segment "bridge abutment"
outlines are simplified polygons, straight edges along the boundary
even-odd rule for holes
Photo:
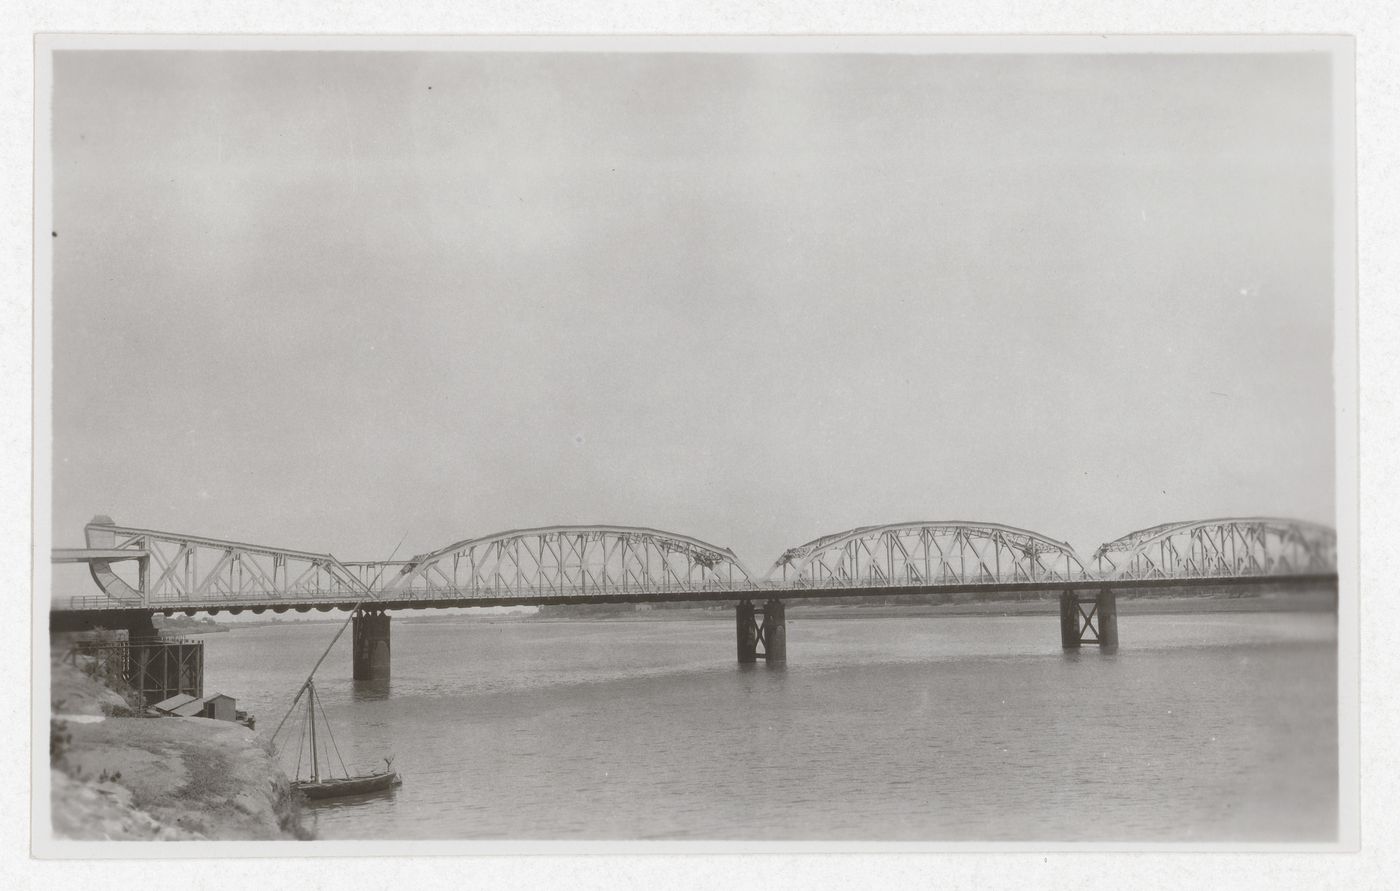
[[[154,612],[140,611],[139,614],[131,616],[126,625],[129,640],[134,642],[141,641],[154,641],[160,638],[160,632],[155,628],[153,620]]]
[[[1065,590],[1060,596],[1060,622],[1062,645],[1063,649],[1077,649],[1086,644],[1096,644],[1103,651],[1116,650],[1118,643],[1116,593],[1111,590],[1102,590],[1090,595],[1081,594],[1073,590]]]
[[[363,610],[356,613],[353,619],[353,680],[385,680],[390,677],[391,659],[390,634],[390,617],[381,610]]]

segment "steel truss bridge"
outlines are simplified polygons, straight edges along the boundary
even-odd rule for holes
[[[349,609],[362,602],[378,610],[610,602],[741,601],[884,594],[1094,591],[1336,579],[1336,534],[1330,527],[1295,520],[1255,517],[1172,523],[1136,531],[1100,546],[1086,561],[1070,545],[1032,531],[998,524],[955,521],[919,522],[857,527],[786,549],[762,578],[751,573],[732,550],[683,535],[649,528],[593,525],[522,529],[462,540],[404,561],[342,561],[331,555],[117,525],[99,516],[86,527],[87,548],[53,550],[54,563],[86,563],[100,593],[55,604],[54,612],[99,615],[133,611],[173,613]]]

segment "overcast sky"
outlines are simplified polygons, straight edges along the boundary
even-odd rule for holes
[[[1331,86],[1327,56],[953,56],[58,52],[54,105],[54,545],[76,546],[94,513],[134,525],[382,560],[406,534],[400,557],[504,529],[568,522],[656,526],[729,547],[760,574],[785,547],[860,524],[965,518],[1028,527],[1086,551],[1131,530],[1171,520],[1264,514],[1333,522]]]

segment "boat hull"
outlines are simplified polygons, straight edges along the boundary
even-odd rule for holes
[[[397,773],[390,772],[357,777],[326,779],[314,782],[310,781],[301,781],[293,784],[307,799],[320,799],[350,796],[382,791],[398,785],[402,782]]]

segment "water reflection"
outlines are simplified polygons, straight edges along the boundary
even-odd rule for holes
[[[391,683],[389,679],[375,679],[371,680],[356,680],[352,682],[352,700],[357,702],[380,701],[388,699],[391,691]]]
[[[788,665],[784,662],[768,662],[764,660],[760,660],[752,663],[735,663],[736,669],[741,672],[769,671],[780,672],[785,672]]]
[[[1070,648],[1062,650],[1062,658],[1064,662],[1076,663],[1086,659],[1092,659],[1102,657],[1109,658],[1116,657],[1119,650],[1118,645],[1104,645],[1081,648]]]
[[[391,800],[396,797],[399,786],[394,786],[387,789],[355,795],[321,799],[303,799],[303,806],[318,812],[330,812],[360,808],[373,803]]]
[[[786,664],[737,664],[732,621],[693,619],[603,622],[414,624],[396,643],[392,696],[387,681],[352,683],[348,641],[323,665],[329,724],[351,772],[382,767],[381,757],[396,751],[405,787],[374,798],[327,801],[313,808],[320,838],[709,838],[985,841],[1311,841],[1335,838],[1338,801],[1335,632],[1330,616],[1243,614],[1134,616],[1130,644],[1116,656],[1095,646],[1063,651],[1054,620],[1035,617],[848,618],[804,621]],[[239,629],[207,642],[206,682],[240,694],[240,707],[281,719],[291,687],[306,676],[305,654],[324,648],[324,627]]]

